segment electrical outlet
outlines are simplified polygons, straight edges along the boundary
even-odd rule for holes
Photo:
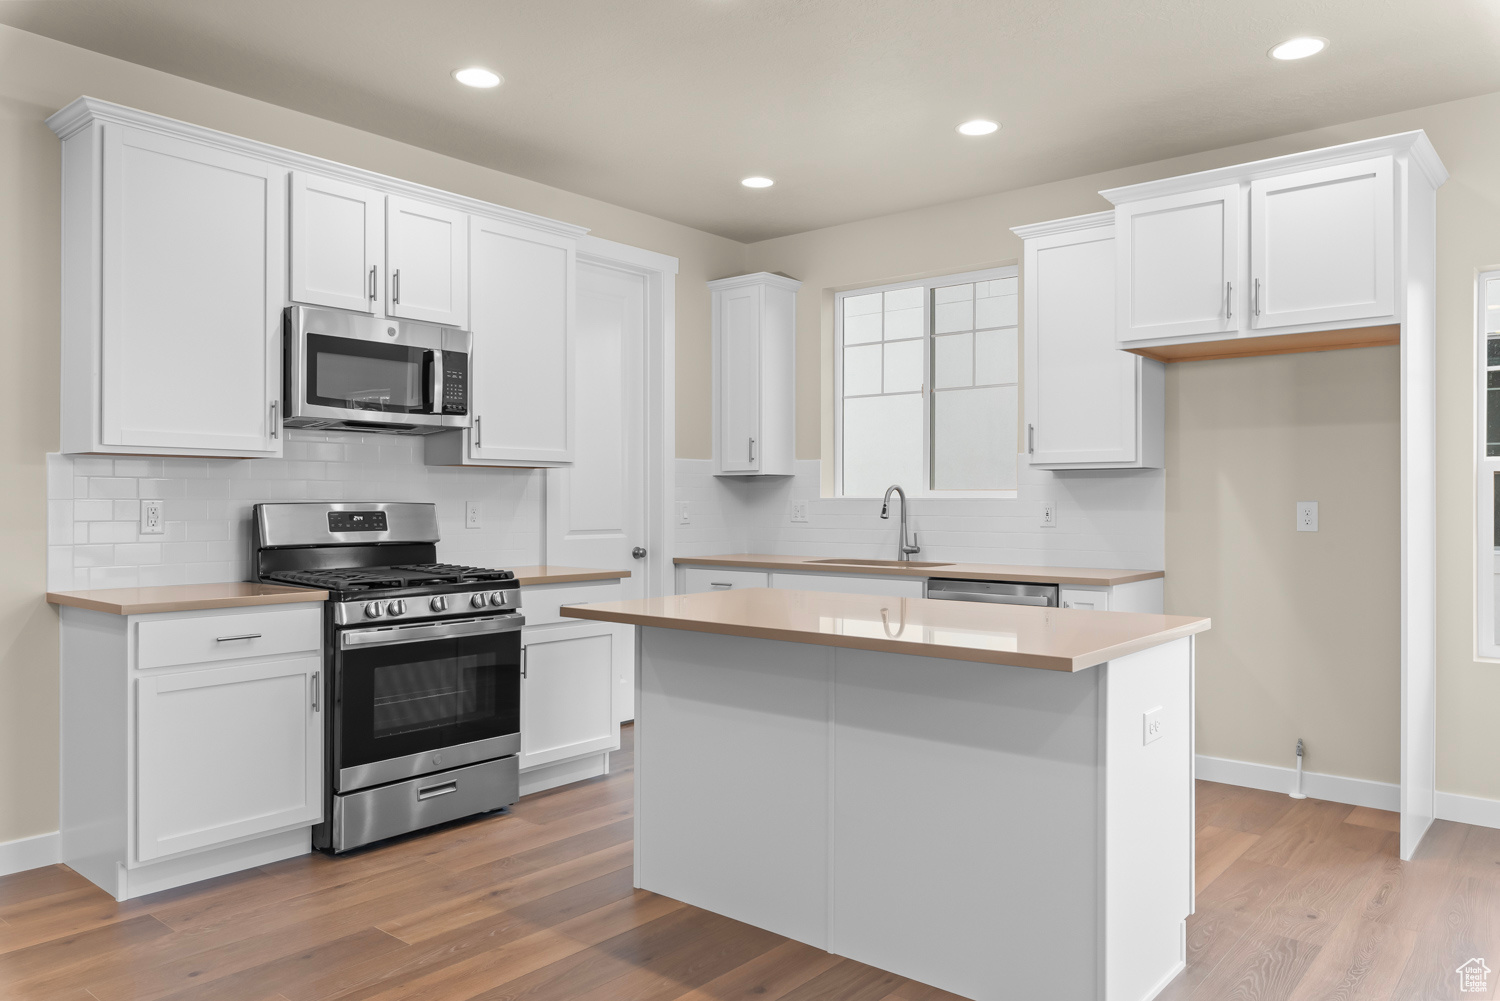
[[[469,529],[476,529],[481,527],[482,523],[482,517],[481,506],[478,502],[468,501],[465,506],[465,527]]]
[[[1055,528],[1057,524],[1056,506],[1055,502],[1044,502],[1042,509],[1042,515],[1040,523],[1040,528]]]
[[[1296,527],[1298,532],[1318,532],[1319,526],[1318,501],[1301,501],[1296,503]]]
[[[807,523],[809,520],[809,502],[805,499],[793,501],[791,519],[792,523]]]
[[[1143,745],[1152,743],[1160,738],[1163,734],[1164,723],[1162,717],[1163,707],[1158,706],[1143,713]]]
[[[165,533],[165,525],[163,511],[163,500],[142,500],[140,504],[140,518],[139,533],[143,535],[159,535]]]
[[[677,504],[677,522],[681,525],[690,524],[689,505],[687,501],[679,501]]]

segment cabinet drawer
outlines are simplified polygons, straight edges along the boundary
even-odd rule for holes
[[[320,649],[323,614],[321,606],[229,615],[213,614],[185,618],[147,619],[138,623],[136,667],[146,669],[312,651]]]
[[[919,598],[924,596],[925,580],[916,578],[868,577],[850,574],[828,575],[789,573],[773,573],[770,586],[780,589]]]
[[[769,574],[763,571],[746,571],[715,568],[689,568],[684,571],[684,582],[683,593],[694,593],[733,589],[754,588],[764,588],[769,586]]]
[[[1061,607],[1085,610],[1105,611],[1109,610],[1109,593],[1108,589],[1094,590],[1077,589],[1064,587],[1060,589],[1059,598]]]
[[[522,589],[522,602],[521,611],[527,628],[564,622],[576,623],[581,620],[565,618],[559,613],[562,605],[604,602],[621,600],[623,590],[621,584],[615,580],[594,584],[526,587]]]

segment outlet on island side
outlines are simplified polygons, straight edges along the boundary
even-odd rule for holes
[[[1143,713],[1143,745],[1149,744],[1159,739],[1163,734],[1163,706],[1158,706]]]
[[[477,529],[481,527],[482,523],[482,516],[481,505],[477,502],[470,501],[465,503],[465,527],[468,529]]]

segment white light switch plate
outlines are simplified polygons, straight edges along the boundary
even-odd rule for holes
[[[809,502],[806,499],[793,501],[791,519],[795,523],[807,523],[809,519]]]
[[[476,529],[481,527],[482,521],[481,505],[477,502],[466,502],[465,509],[465,527],[469,529]]]
[[[1162,717],[1163,707],[1159,706],[1143,713],[1143,745],[1149,744],[1160,738],[1163,734],[1164,723]]]
[[[1318,532],[1319,526],[1318,501],[1298,501],[1296,507],[1296,529],[1301,532]]]
[[[690,524],[689,507],[687,501],[679,501],[677,504],[677,523],[683,525]]]

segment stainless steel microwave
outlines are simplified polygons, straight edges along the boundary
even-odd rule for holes
[[[384,319],[313,307],[290,307],[284,313],[284,359],[283,422],[286,427],[405,434],[427,434],[470,426],[468,385],[471,334],[460,330],[404,320]]]

